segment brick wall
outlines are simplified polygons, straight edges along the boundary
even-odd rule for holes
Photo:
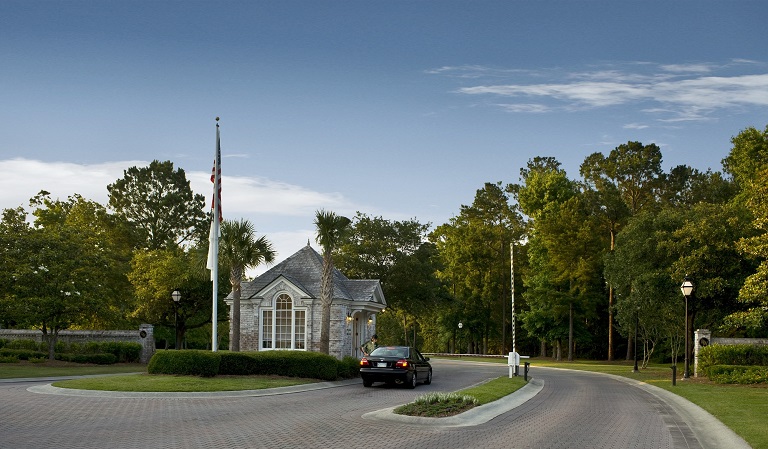
[[[64,330],[59,332],[58,341],[69,343],[104,342],[132,342],[142,344],[142,351],[140,357],[141,363],[147,363],[155,351],[155,341],[154,337],[153,326],[148,324],[142,324],[138,330]],[[0,329],[0,339],[17,340],[33,340],[42,344],[43,338],[43,333],[39,330]]]

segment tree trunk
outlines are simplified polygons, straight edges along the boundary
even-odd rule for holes
[[[333,289],[333,280],[332,276],[333,270],[333,260],[329,249],[324,256],[323,273],[322,279],[321,296],[322,308],[321,321],[320,344],[319,349],[321,353],[330,354],[330,320]]]
[[[234,267],[231,271],[230,281],[232,286],[232,291],[233,299],[231,313],[231,327],[230,350],[234,352],[240,352],[240,336],[241,332],[240,319],[241,280],[242,278],[242,268],[238,267]]]
[[[609,286],[609,293],[608,326],[608,361],[613,361],[614,357],[613,348],[613,288]],[[613,233],[612,238],[613,240]]]
[[[574,323],[573,302],[570,302],[569,307],[569,326],[568,349],[568,361],[571,362],[573,361],[573,356],[574,340],[573,342]]]
[[[541,340],[540,343],[540,356],[543,357],[547,357],[547,343],[545,340]]]

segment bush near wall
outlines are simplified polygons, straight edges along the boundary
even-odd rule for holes
[[[346,356],[339,362],[338,367],[338,373],[339,377],[344,378],[355,378],[359,377],[360,369],[360,360],[354,357]]]
[[[77,363],[114,364],[118,362],[123,363],[139,363],[142,347],[139,343],[121,342],[91,342],[84,344],[74,343],[68,344],[60,341],[55,344],[55,359]],[[5,340],[0,349],[0,356],[15,356],[21,360],[27,360],[31,358],[48,358],[48,346],[46,342],[39,343],[33,340]]]
[[[155,353],[148,363],[148,374],[157,374],[188,375],[204,377],[214,377],[219,371],[220,357],[217,353],[201,350],[162,350]]]
[[[709,378],[714,382],[724,384],[755,384],[768,382],[768,366],[754,366],[732,365],[714,365],[709,368]]]
[[[117,362],[117,358],[114,354],[106,353],[84,354],[77,354],[66,353],[55,355],[56,360],[85,364],[86,363],[104,365],[113,364]]]
[[[47,353],[36,350],[26,349],[20,349],[10,348],[6,347],[0,348],[0,357],[11,357],[15,358],[19,360],[26,360],[40,358],[47,358]]]
[[[216,353],[196,350],[166,350],[157,352],[149,362],[148,369],[149,374],[178,374],[208,376],[219,375],[275,375],[326,380],[355,377],[359,374],[359,361],[351,357],[341,361],[332,356],[315,352],[303,351],[278,351],[242,352],[221,351]],[[206,368],[206,375],[196,372],[196,367],[209,362],[199,359],[202,357],[214,357],[218,360],[215,373],[209,374],[211,368]]]
[[[742,372],[746,372],[745,368],[755,367],[752,374],[745,374],[745,380],[751,377],[757,371],[768,366],[768,346],[742,345],[717,345],[715,344],[702,348],[699,353],[698,362],[698,368],[703,375],[715,381],[714,376],[719,376],[724,379],[726,377],[734,379],[740,376],[735,373]],[[734,368],[728,369],[729,366]]]

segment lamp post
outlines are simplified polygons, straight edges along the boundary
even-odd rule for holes
[[[681,291],[684,296],[685,300],[685,364],[683,378],[686,379],[690,377],[689,364],[689,355],[690,351],[689,344],[689,327],[688,304],[688,300],[693,291],[694,287],[690,279],[686,276],[681,286]]]
[[[461,345],[461,329],[463,328],[463,324],[464,323],[460,322],[458,324],[459,333],[458,338],[459,336],[459,346]],[[459,350],[459,354],[461,354],[461,352],[460,348],[458,348]]]
[[[639,319],[639,315],[640,307],[637,307],[636,312],[635,334],[634,337],[634,365],[633,372],[638,372],[638,358],[637,353],[638,337]]]
[[[179,349],[178,338],[178,305],[181,298],[181,294],[178,290],[174,290],[171,295],[174,302],[174,336],[175,346],[177,350]]]

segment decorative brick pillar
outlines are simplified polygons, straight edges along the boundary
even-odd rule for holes
[[[711,331],[706,329],[696,329],[694,336],[694,377],[698,377],[698,371],[699,353],[702,348],[708,346],[711,342]]]

